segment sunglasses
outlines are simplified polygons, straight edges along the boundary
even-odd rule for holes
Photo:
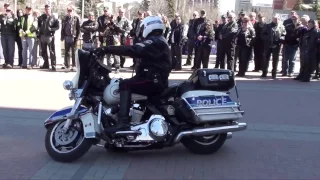
[[[66,11],[71,12],[73,11],[69,9]]]

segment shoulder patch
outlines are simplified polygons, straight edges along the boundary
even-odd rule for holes
[[[146,40],[142,43],[148,44],[152,44],[154,42],[151,40]]]
[[[134,45],[142,46],[140,47],[145,47],[145,44],[141,43],[137,43]]]

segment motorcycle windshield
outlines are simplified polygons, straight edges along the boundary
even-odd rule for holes
[[[91,55],[89,51],[81,50],[83,49],[78,49],[76,55],[76,65],[77,71],[74,79],[73,82],[75,86],[75,88],[79,88],[82,87],[84,81],[87,80],[90,75],[91,68],[94,68],[94,66],[99,66],[102,67],[98,69],[103,69],[103,72],[101,73],[108,74],[113,70],[108,67],[102,62]]]

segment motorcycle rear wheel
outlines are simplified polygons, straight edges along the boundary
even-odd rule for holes
[[[226,140],[227,138],[227,133],[221,133],[223,134],[218,134],[210,136],[196,136],[184,137],[181,141],[182,144],[190,151],[195,154],[211,154],[217,152],[222,146]]]
[[[90,148],[94,144],[94,139],[88,139],[84,138],[83,126],[80,119],[78,120],[73,120],[67,133],[61,132],[62,128],[66,121],[61,121],[51,125],[48,127],[45,138],[45,147],[47,152],[52,159],[59,162],[72,162],[82,157]],[[67,153],[62,151],[62,148],[67,149]],[[72,127],[76,124],[77,128]]]

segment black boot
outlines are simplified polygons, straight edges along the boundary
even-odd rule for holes
[[[105,129],[105,132],[108,133],[114,133],[118,131],[126,131],[130,130],[130,119],[129,114],[131,103],[131,93],[128,91],[120,91],[120,107],[119,118],[118,122],[115,126],[108,128]]]

